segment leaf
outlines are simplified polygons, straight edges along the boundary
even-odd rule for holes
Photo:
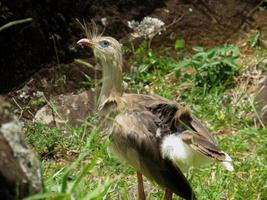
[[[207,58],[207,53],[205,52],[201,52],[196,54],[191,58],[195,61],[205,62]]]
[[[199,46],[195,46],[191,48],[196,52],[204,52],[204,48]]]
[[[228,58],[225,58],[225,60],[224,58],[222,62],[227,65],[233,68],[234,69],[238,66],[233,62],[234,61]]]
[[[90,192],[83,198],[81,199],[84,200],[98,199],[100,199],[98,200],[103,199],[103,198],[108,191],[110,187],[113,182],[108,180],[103,183],[104,184],[99,185],[96,189]]]
[[[209,64],[207,63],[205,63],[199,67],[198,70],[198,71],[202,71],[205,72],[209,70]]]
[[[260,33],[257,29],[257,31],[254,31],[251,35],[249,40],[251,48],[252,47],[256,47],[257,46],[259,42]]]
[[[96,68],[91,64],[81,59],[74,59],[74,63],[75,62],[79,64],[81,64],[89,68],[94,69]]]
[[[70,189],[70,193],[72,193],[76,188],[77,186],[78,188],[80,181],[81,183],[82,178],[86,176],[90,170],[94,169],[93,168],[96,164],[97,160],[104,152],[104,151],[108,145],[108,143],[106,143],[106,144],[102,146],[100,150],[96,153],[89,163],[85,166],[80,174],[75,180],[71,188]]]
[[[176,39],[175,45],[175,49],[178,50],[183,49],[185,46],[185,40],[183,39],[178,39],[177,41]]]
[[[175,70],[175,77],[178,79],[181,75],[181,70],[177,69],[179,70]]]
[[[212,59],[216,54],[218,50],[217,46],[216,48],[213,48],[207,51],[207,57],[210,59]]]
[[[191,64],[191,60],[185,60],[181,62],[176,65],[175,67],[179,69],[180,68],[186,67],[190,65]]]
[[[4,30],[4,29],[11,28],[13,26],[14,26],[25,23],[31,22],[33,19],[31,18],[27,18],[25,19],[17,20],[9,22],[10,23],[4,24],[4,25],[0,27],[0,32]]]
[[[239,58],[240,56],[240,51],[238,46],[234,46],[232,50],[232,57],[235,58]]]
[[[141,64],[137,71],[138,73],[142,73],[147,71],[149,69],[150,65],[146,64],[142,64],[142,66]]]
[[[38,194],[22,199],[25,200],[41,200],[46,199],[61,200],[69,200],[71,199],[69,195],[68,194],[60,193],[56,193],[51,192],[47,193]]]
[[[75,161],[69,166],[64,168],[64,170],[62,170],[62,176],[61,191],[62,193],[66,192],[68,184],[68,180],[69,176],[81,161],[91,152],[90,148],[92,141],[94,137],[98,132],[95,130],[96,131],[92,131],[90,135],[87,139],[85,148],[83,149],[79,155],[78,159]],[[72,188],[74,187],[72,184]],[[80,181],[79,179],[78,181]],[[77,179],[76,180],[77,182]]]
[[[211,62],[210,65],[211,66],[215,66],[220,64],[222,62],[218,61],[213,61],[215,62]]]

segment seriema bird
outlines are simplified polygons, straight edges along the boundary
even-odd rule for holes
[[[111,143],[109,150],[117,157],[135,168],[137,172],[138,188],[139,199],[144,200],[145,196],[143,184],[142,174],[152,181],[155,182],[165,190],[164,200],[171,200],[173,193],[188,200],[196,199],[195,195],[189,183],[182,172],[186,172],[191,166],[196,167],[200,165],[214,161],[219,161],[229,170],[233,170],[230,156],[219,149],[209,131],[201,124],[197,118],[193,116],[188,108],[180,105],[175,102],[159,96],[140,94],[128,94],[123,92],[122,83],[122,54],[121,45],[116,39],[95,34],[91,34],[87,29],[87,37],[78,41],[78,44],[92,48],[94,55],[101,63],[103,70],[103,81],[98,102],[98,109],[102,116],[108,121],[107,125],[110,132],[110,137]]]

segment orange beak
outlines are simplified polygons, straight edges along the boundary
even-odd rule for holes
[[[76,43],[83,46],[92,47],[92,43],[89,39],[85,38],[81,39]]]

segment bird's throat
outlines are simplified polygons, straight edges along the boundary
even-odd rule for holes
[[[113,101],[121,97],[123,92],[122,83],[122,64],[120,60],[105,60],[101,62],[103,69],[103,73],[102,86],[100,94],[98,101],[98,105],[99,107],[103,107],[106,102]]]

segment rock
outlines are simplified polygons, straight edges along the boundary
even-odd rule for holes
[[[267,58],[264,58],[264,59],[260,61],[257,65],[258,68],[264,70],[266,70],[267,68]],[[264,76],[261,81],[259,82],[262,82],[263,81],[264,83]],[[260,84],[262,83],[258,83]]]
[[[267,49],[267,38],[265,39],[260,39],[260,46],[263,48]]]
[[[261,115],[260,116],[263,123],[267,124],[267,103],[262,109],[261,111]]]
[[[73,126],[77,126],[87,118],[89,114],[93,112],[94,104],[94,94],[90,91],[86,91],[76,95],[71,94],[69,95],[60,95],[53,98],[50,103],[44,106],[36,112],[34,119],[38,122],[53,127],[51,126],[61,127],[67,124]]]
[[[258,86],[256,91],[257,91],[255,99],[256,103],[256,107],[257,111],[259,114],[263,123],[267,124],[267,75],[266,75],[259,81]]]
[[[4,101],[4,100],[0,95],[0,183],[0,199],[21,199],[28,196],[42,191],[42,181],[40,163],[32,151],[25,143],[21,134],[21,125],[17,119],[13,118],[11,114],[9,113],[10,105]]]
[[[256,105],[257,110],[261,110],[267,103],[267,75],[265,76],[263,76],[259,82],[257,88],[259,88],[255,91],[257,92],[256,95],[256,99],[257,107]]]

